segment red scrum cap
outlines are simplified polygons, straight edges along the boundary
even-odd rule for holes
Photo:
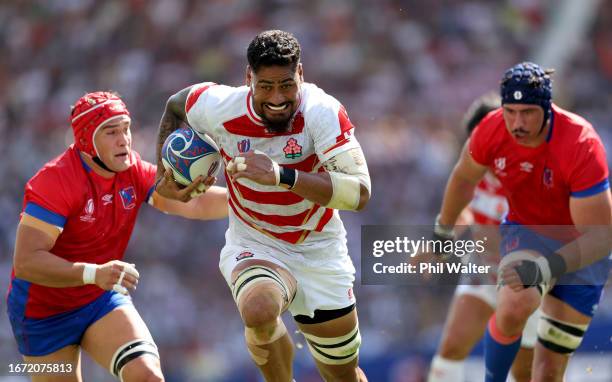
[[[98,129],[110,120],[118,116],[123,115],[129,116],[130,114],[124,102],[115,94],[108,92],[93,92],[85,95],[78,100],[72,108],[71,117],[71,124],[74,135],[76,148],[83,152],[90,154],[94,157],[98,155],[93,140],[93,138]]]

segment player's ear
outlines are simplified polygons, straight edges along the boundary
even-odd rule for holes
[[[303,73],[303,68],[302,63],[298,63],[297,70],[298,75],[300,80],[300,82],[304,82]]]
[[[253,76],[252,71],[250,65],[247,65],[246,67],[245,80],[246,84],[248,87],[252,87]]]

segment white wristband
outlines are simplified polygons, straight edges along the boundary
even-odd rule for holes
[[[95,284],[95,278],[97,269],[97,265],[95,264],[91,264],[87,263],[84,265],[83,274],[83,283],[87,285],[88,284]]]
[[[454,227],[452,226],[444,225],[440,224],[440,215],[439,213],[436,217],[434,225],[434,233],[440,236],[446,237],[450,239],[454,238],[455,234]]]

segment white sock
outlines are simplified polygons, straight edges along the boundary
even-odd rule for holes
[[[436,354],[432,360],[427,382],[464,382],[464,360],[458,360],[458,361],[446,359]]]

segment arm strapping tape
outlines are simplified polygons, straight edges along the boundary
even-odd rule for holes
[[[360,187],[362,184],[370,194],[371,186],[369,172],[361,148],[355,148],[350,150],[343,152],[335,156],[324,163],[325,168],[329,171],[332,184],[332,196],[326,207],[342,210],[356,210],[359,205],[361,192]]]
[[[84,266],[82,278],[83,280],[83,284],[87,285],[88,284],[95,284],[95,280],[97,269],[97,265],[95,264],[85,263]]]

